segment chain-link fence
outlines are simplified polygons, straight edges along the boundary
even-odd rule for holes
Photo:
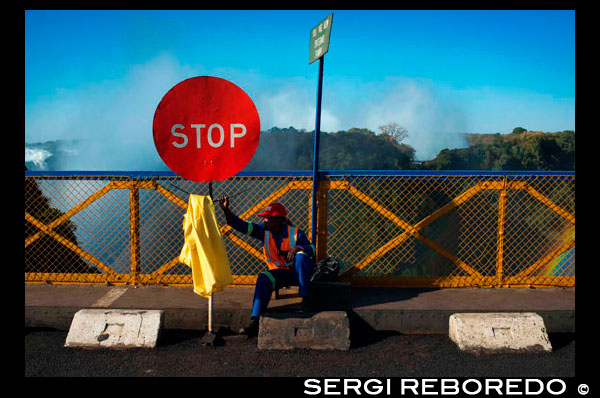
[[[575,176],[573,172],[399,172],[323,172],[318,192],[317,231],[316,244],[319,257],[333,256],[343,264],[341,278],[358,285],[444,287],[575,286]],[[171,173],[27,172],[25,177],[25,282],[192,285],[191,268],[176,261],[184,242],[183,220],[189,194],[209,195],[209,184],[187,181]],[[311,236],[312,175],[308,172],[259,173],[241,173],[227,180],[213,183],[213,196],[240,194],[231,200],[232,211],[245,221],[261,222],[256,214],[274,200],[286,205],[291,222]],[[223,234],[236,285],[255,284],[257,274],[266,268],[260,242],[231,229],[216,205],[217,218]]]

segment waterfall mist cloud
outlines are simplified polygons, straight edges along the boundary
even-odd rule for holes
[[[454,97],[452,90],[447,88],[436,88],[432,81],[406,80],[391,82],[379,90],[380,98],[367,104],[364,109],[363,119],[366,127],[374,131],[378,131],[379,126],[389,122],[396,122],[408,130],[408,138],[403,142],[415,148],[415,159],[426,160],[434,158],[442,149],[466,147],[467,143],[464,134],[466,130],[466,116],[464,110]]]
[[[133,65],[128,73],[119,80],[104,81],[98,84],[83,85],[75,89],[61,89],[52,97],[26,106],[25,140],[30,143],[56,140],[75,141],[77,156],[66,156],[61,164],[61,169],[68,170],[161,170],[166,169],[156,151],[152,136],[152,123],[154,112],[163,95],[176,83],[196,74],[191,68],[179,64],[176,58],[167,54],[162,54],[141,65]]]
[[[256,104],[261,120],[261,129],[265,131],[273,127],[293,127],[310,131],[315,129],[316,77],[271,78],[254,71],[242,71],[231,69],[207,69],[201,66],[190,66],[180,63],[178,58],[168,53],[162,53],[142,64],[132,66],[122,78],[95,84],[84,84],[74,89],[60,89],[52,96],[32,104],[26,104],[26,143],[33,143],[54,140],[76,141],[75,150],[60,163],[61,170],[168,170],[155,150],[152,134],[152,121],[156,107],[166,92],[177,83],[192,76],[207,75],[220,76],[237,84],[249,94]],[[468,97],[461,91],[423,79],[389,77],[381,81],[364,82],[346,78],[333,77],[324,81],[321,120],[321,130],[329,133],[353,128],[367,128],[379,134],[379,126],[393,121],[408,130],[408,138],[403,142],[415,148],[417,160],[433,159],[443,148],[467,147],[463,133],[481,133],[471,123],[475,118],[468,113],[478,90],[471,90]],[[41,165],[49,155],[39,153],[36,161]],[[510,121],[506,128],[495,131],[509,132],[516,124],[509,127]],[[25,158],[33,162],[34,154],[28,151]],[[522,104],[514,104],[515,108],[528,108]],[[538,99],[532,97],[525,100],[533,102]],[[498,115],[495,120],[501,120],[502,115]],[[479,102],[480,109],[486,103]]]
[[[398,79],[390,78],[382,82],[368,83],[360,83],[344,81],[335,81],[324,87],[321,121],[321,130],[328,132],[347,130],[354,127],[363,128],[379,133],[379,127],[390,122],[396,122],[408,130],[409,136],[404,142],[415,149],[417,159],[433,159],[443,148],[454,148],[468,146],[464,136],[467,122],[464,109],[453,96],[453,91],[445,87],[436,88],[432,82],[413,79]],[[259,97],[261,108],[259,110],[264,128],[289,126],[310,131],[315,129],[315,97],[316,85],[311,81],[304,85],[296,84],[282,86]]]
[[[276,87],[263,91],[257,98],[257,105],[261,119],[261,124],[264,130],[274,127],[293,127],[297,129],[303,129],[310,131],[315,130],[316,104],[316,97],[314,92],[317,88],[311,84],[313,82],[303,82],[290,85],[286,84],[280,87]],[[321,113],[321,131],[335,131],[341,129],[341,124],[340,120],[332,111],[329,107],[322,106]]]

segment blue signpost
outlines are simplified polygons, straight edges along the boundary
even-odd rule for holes
[[[323,75],[324,55],[328,51],[333,13],[312,29],[310,33],[309,50],[309,65],[319,58],[319,65],[316,112],[315,132],[314,136],[313,157],[313,170],[312,201],[311,238],[312,242],[316,247],[317,235],[317,195],[319,179],[319,155],[320,133],[321,110]]]
[[[312,197],[312,207],[311,238],[313,245],[316,245],[317,221],[317,192],[319,177],[319,159],[320,129],[321,107],[322,90],[323,70],[323,64],[324,56],[319,59],[319,69],[318,82],[317,99],[316,118],[314,139],[313,160],[313,174]]]

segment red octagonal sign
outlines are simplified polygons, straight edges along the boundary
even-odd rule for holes
[[[219,181],[229,178],[240,171],[249,163],[258,146],[260,134],[260,122],[258,113],[252,100],[240,87],[224,79],[210,76],[199,76],[182,81],[170,89],[161,100],[155,112],[153,123],[153,135],[156,148],[163,161],[172,171],[186,179],[199,182]]]

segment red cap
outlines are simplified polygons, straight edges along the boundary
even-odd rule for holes
[[[285,207],[280,203],[274,202],[270,204],[261,212],[256,215],[260,217],[269,218],[275,216],[280,216],[285,218],[287,215]]]

